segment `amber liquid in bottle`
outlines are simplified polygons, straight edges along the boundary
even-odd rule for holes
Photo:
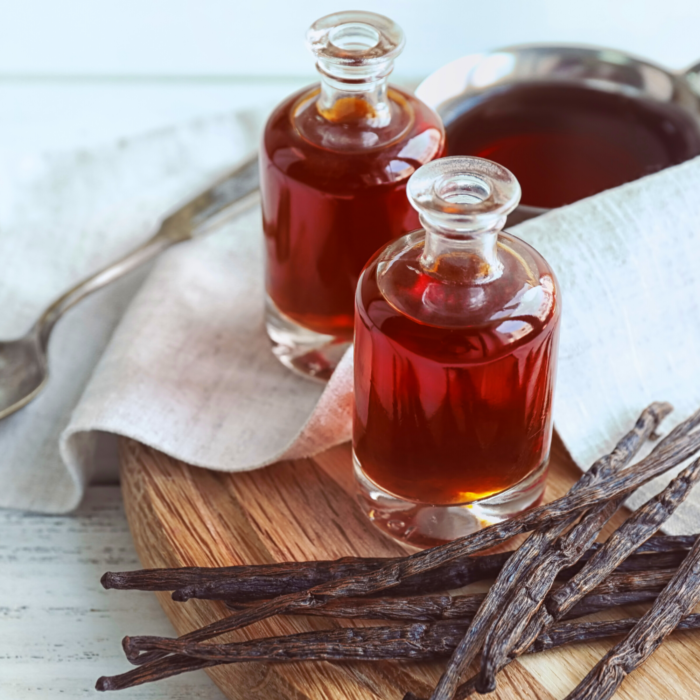
[[[390,19],[367,12],[342,12],[317,20],[306,36],[322,77],[321,84],[291,96],[274,110],[265,129],[260,156],[263,221],[266,251],[267,329],[276,356],[288,367],[308,376],[327,379],[353,338],[354,292],[363,266],[378,248],[418,226],[418,217],[406,198],[407,179],[425,163],[444,154],[446,137],[439,117],[418,99],[386,83],[395,58],[403,47],[403,33]]]
[[[361,98],[347,98],[322,115],[317,111],[318,88],[292,96],[279,106],[268,120],[261,154],[263,193],[263,215],[267,260],[266,283],[269,297],[280,312],[298,324],[315,332],[348,340],[352,340],[355,290],[362,268],[379,247],[419,226],[418,216],[406,198],[406,184],[409,176],[424,163],[444,153],[444,137],[442,127],[435,113],[414,97],[397,89],[387,90],[394,119],[402,119],[407,123],[402,133],[383,146],[360,150],[338,150],[323,144],[323,135],[332,132],[342,134],[343,140],[360,143],[362,134],[376,134],[365,124],[372,107]]]
[[[355,452],[367,477],[389,492],[405,500],[440,505],[466,503],[496,494],[512,487],[537,469],[547,457],[552,433],[551,411],[559,313],[554,288],[536,316],[529,309],[509,316],[507,321],[490,318],[527,283],[529,273],[502,236],[500,251],[510,283],[490,301],[490,314],[481,310],[474,324],[445,328],[420,321],[394,307],[379,290],[376,275],[377,260],[369,266],[358,293],[355,360],[360,380],[356,386],[354,433]],[[413,256],[394,263],[407,295],[404,308],[418,307],[432,281],[429,274],[416,270]],[[546,270],[536,269],[534,273],[546,275]]]
[[[361,502],[374,522],[394,537],[421,546],[451,539],[534,505],[542,496],[552,432],[552,406],[560,313],[559,291],[554,273],[538,252],[511,234],[497,230],[517,201],[517,182],[507,170],[479,158],[447,158],[423,167],[408,186],[425,228],[388,245],[366,266],[357,290],[355,332],[355,404],[353,446]],[[472,180],[495,195],[463,194]],[[488,205],[497,209],[496,215],[488,215]]]

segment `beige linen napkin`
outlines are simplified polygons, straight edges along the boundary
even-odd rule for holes
[[[309,456],[349,438],[352,359],[346,356],[334,382],[328,388],[295,375],[281,365],[272,354],[263,326],[264,288],[260,212],[258,207],[221,231],[171,250],[157,264],[119,326],[61,440],[61,449],[67,463],[77,470],[84,469],[94,429],[129,436],[191,464],[228,471],[247,471],[282,459]]]
[[[351,356],[347,356],[325,390],[286,371],[273,360],[263,329],[263,276],[259,212],[253,212],[211,237],[172,250],[160,261],[130,308],[101,361],[60,443],[64,458],[75,471],[86,470],[86,450],[96,429],[131,436],[192,464],[228,471],[253,469],[284,458],[307,456],[350,438]],[[577,463],[584,469],[611,446],[651,400],[670,400],[676,408],[666,430],[700,406],[700,271],[700,158],[561,209],[513,229],[536,246],[554,266],[562,285],[564,305],[554,424]],[[670,532],[700,531],[700,495],[697,491],[668,526]],[[635,505],[655,490],[649,485],[632,500]]]
[[[0,143],[0,339],[10,339],[24,334],[48,303],[82,278],[109,263],[151,235],[159,218],[256,148],[260,126],[268,110],[266,106],[259,110],[213,117],[82,152],[39,154],[23,154],[6,143]],[[86,484],[95,472],[104,476],[103,459],[92,454],[98,442],[94,434],[76,439],[74,445],[81,444],[80,459],[62,460],[58,450],[59,438],[115,328],[147,271],[141,270],[76,306],[57,326],[50,344],[50,381],[44,392],[25,409],[0,422],[0,506],[62,513],[78,505]]]
[[[554,411],[555,427],[577,464],[586,470],[598,456],[610,450],[618,438],[630,427],[643,407],[654,400],[670,401],[676,410],[664,421],[661,432],[668,431],[700,407],[700,157],[686,163],[560,209],[514,228],[514,232],[536,247],[553,265],[563,289],[562,330]],[[694,490],[664,529],[673,534],[700,532],[700,490]],[[660,489],[671,477],[664,476],[636,492],[628,503],[635,508]]]

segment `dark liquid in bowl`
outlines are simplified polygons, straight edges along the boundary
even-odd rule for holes
[[[681,106],[578,86],[546,83],[514,86],[493,90],[475,97],[458,117],[448,121],[447,130],[449,155],[477,155],[493,160],[509,168],[519,180],[523,191],[522,203],[531,206],[555,208],[639,178],[700,154],[700,126],[693,116]]]

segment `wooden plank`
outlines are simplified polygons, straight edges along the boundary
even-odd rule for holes
[[[82,506],[70,516],[41,515],[0,509],[0,697],[4,700],[43,700],[95,698],[94,683],[99,676],[127,669],[120,643],[125,633],[139,631],[170,635],[174,631],[154,598],[149,593],[105,591],[99,581],[104,571],[137,568],[139,564],[125,516],[119,486],[89,488]],[[194,700],[215,700],[223,697],[205,673],[197,672],[168,681],[167,691],[156,685],[142,686],[127,692],[131,700]]]
[[[406,550],[374,529],[366,520],[354,500],[349,446],[345,445],[312,459],[281,463],[262,470],[234,474],[218,473],[192,467],[133,441],[121,441],[123,487],[128,519],[144,566],[222,565],[341,557],[350,555],[377,556],[397,555]],[[230,700],[328,700],[340,698],[351,700],[400,700],[407,689],[427,693],[439,676],[443,664],[375,663],[336,664],[316,662],[303,664],[239,664],[211,669],[212,678]],[[499,676],[499,689],[488,697],[500,700],[553,700],[566,694],[612,644],[603,642],[553,651],[517,661]],[[615,698],[619,700],[670,697],[700,697],[700,677],[693,671],[700,648],[700,636],[688,632],[667,643],[641,670],[625,682]],[[330,620],[321,618],[283,617],[267,620],[227,636],[230,640],[363,624],[349,620]],[[213,621],[226,614],[222,604],[205,600],[174,604],[167,594],[159,594],[160,602],[180,634]],[[580,474],[558,439],[554,441],[546,500],[562,495]],[[605,536],[624,519],[626,513],[618,513],[605,531]],[[640,614],[643,608],[629,608],[607,616]]]

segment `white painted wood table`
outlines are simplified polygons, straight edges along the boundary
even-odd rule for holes
[[[120,489],[116,486],[91,487],[81,508],[71,516],[48,516],[0,510],[0,699],[5,700],[48,700],[101,697],[93,687],[98,676],[129,670],[120,645],[123,635],[140,631],[169,636],[175,633],[153,594],[103,590],[98,579],[107,570],[135,569],[140,566],[124,514]],[[146,685],[126,691],[120,696],[127,700],[222,700],[223,696],[203,671],[174,678],[160,684]]]

